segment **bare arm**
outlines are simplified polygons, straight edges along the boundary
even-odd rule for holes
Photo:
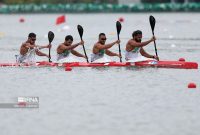
[[[118,44],[121,42],[118,40],[114,42],[109,44],[103,45],[98,43],[96,46],[99,50],[106,49],[108,49],[112,47],[113,45]]]
[[[30,43],[24,43],[23,46],[25,46],[27,48],[31,48],[31,49],[35,47],[35,45],[31,45]]]
[[[76,56],[78,57],[82,57],[85,58],[85,56],[74,50],[71,50],[71,53]]]
[[[72,50],[78,46],[80,45],[84,45],[84,41],[82,39],[82,41],[76,44],[69,46],[67,46],[63,45],[62,48],[64,50]]]
[[[38,47],[40,49],[47,48],[51,48],[51,45],[46,45],[42,46],[36,45],[31,45],[30,43],[26,43],[25,46],[27,48],[31,48]]]
[[[39,56],[44,56],[49,57],[47,54],[43,53],[38,50],[36,50],[36,54]]]
[[[51,44],[47,45],[40,46],[42,45],[36,45],[36,47],[40,48],[38,49],[50,48],[51,48]]]
[[[156,39],[154,36],[149,40],[144,42],[138,43],[140,42],[130,41],[129,43],[131,46],[136,47],[142,47],[147,45],[153,41],[157,40]]]
[[[79,46],[80,45],[82,44],[78,43],[70,46],[64,46],[64,45],[61,47],[65,50],[71,50]]]
[[[118,54],[113,52],[109,50],[106,50],[105,53],[109,56],[120,56]]]
[[[147,58],[151,58],[155,59],[159,61],[159,57],[155,55],[151,55],[146,52],[142,47],[140,50],[141,55],[147,57]]]
[[[141,55],[146,57],[149,58],[154,58],[154,55],[151,55],[146,52],[142,47],[140,50]]]

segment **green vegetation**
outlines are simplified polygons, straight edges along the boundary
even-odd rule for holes
[[[194,12],[200,12],[200,2],[196,3],[195,2],[189,3],[191,2],[185,3],[148,3],[149,0],[143,0],[144,3],[121,4],[116,3],[117,0],[108,0],[110,1],[104,0],[54,0],[43,0],[41,3],[41,0],[0,0],[0,3],[5,3],[1,5],[0,6],[0,13],[91,13],[108,12],[106,13],[113,12],[189,12],[187,11]]]
[[[26,4],[30,3],[39,4],[47,3],[51,4],[66,3],[64,4],[71,3],[115,3],[118,1],[116,0],[0,0],[0,3],[11,4]]]

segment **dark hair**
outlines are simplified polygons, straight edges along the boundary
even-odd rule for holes
[[[65,37],[65,41],[69,40],[73,41],[73,37],[70,35],[68,35]]]
[[[34,33],[29,33],[28,37],[31,38],[35,38],[36,36],[36,34]]]
[[[134,37],[138,35],[141,35],[142,33],[142,31],[138,30],[137,30],[132,33],[132,37]]]
[[[100,32],[99,37],[102,36],[106,36],[105,33],[101,33]]]

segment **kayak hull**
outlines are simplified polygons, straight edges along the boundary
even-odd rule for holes
[[[0,66],[3,67],[21,67],[19,66],[25,67],[29,66],[44,67],[80,67],[150,67],[165,68],[169,68],[186,69],[198,69],[198,64],[195,62],[176,61],[161,61],[147,60],[149,61],[136,62],[132,63],[128,62],[124,62],[122,63],[118,62],[100,63],[93,63],[81,62],[63,63],[57,63],[44,61],[38,62],[34,65],[30,65],[25,63],[26,64],[10,63],[0,63]]]

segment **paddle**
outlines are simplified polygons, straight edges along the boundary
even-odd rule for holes
[[[116,23],[116,27],[117,31],[118,41],[119,39],[120,41],[119,36],[121,30],[121,26],[122,27],[120,22],[118,21]],[[119,46],[119,55],[121,56],[121,52],[120,43]],[[120,57],[120,62],[122,62],[122,58]]]
[[[54,33],[51,31],[49,31],[48,33],[48,37],[49,43],[50,45],[53,40],[54,38]],[[53,62],[51,61],[51,57],[50,50],[51,48],[49,48],[49,62]]]
[[[84,40],[82,39],[83,33],[83,27],[81,25],[77,25],[77,27],[81,40]],[[84,45],[83,46],[84,53],[88,63],[89,63],[88,59]]]
[[[149,20],[152,31],[153,37],[154,35],[154,30],[156,21],[154,17],[151,15],[149,18]],[[155,52],[157,57],[158,57],[157,51],[156,42],[154,41]]]

